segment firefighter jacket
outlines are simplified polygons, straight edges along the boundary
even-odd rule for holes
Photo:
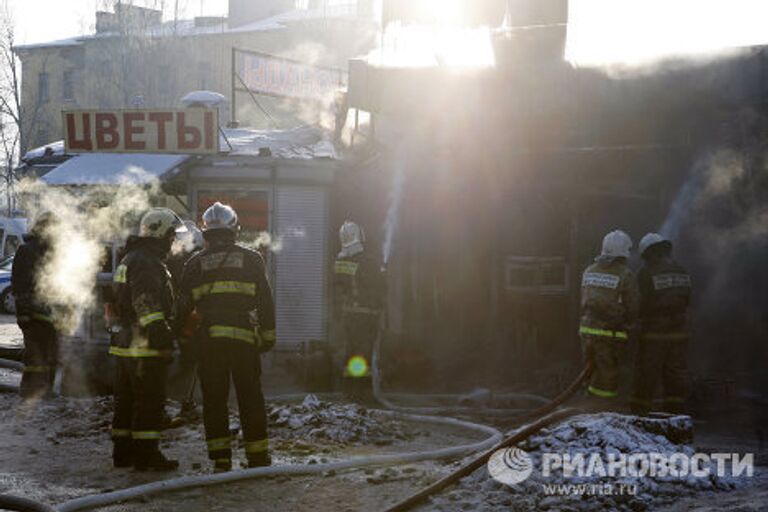
[[[182,278],[178,317],[180,323],[184,323],[194,309],[199,319],[199,333],[210,339],[229,339],[252,344],[261,351],[269,350],[276,342],[276,328],[275,311],[271,288],[266,277],[264,261],[259,253],[233,243],[220,243],[207,248],[193,256],[185,266]]]
[[[336,301],[343,313],[368,312],[376,312],[382,308],[384,296],[384,280],[383,275],[377,264],[363,252],[349,257],[341,257],[336,260],[334,267]]]
[[[635,276],[623,259],[616,259],[598,258],[596,262],[587,268],[583,273],[581,291],[581,310],[582,316],[580,330],[580,334],[585,335],[608,337],[618,339],[628,339],[628,331],[633,325],[637,318],[639,297]]]
[[[174,297],[170,274],[164,262],[165,252],[158,240],[147,238],[140,238],[122,260],[115,272],[113,279],[115,303],[119,329],[112,338],[111,354],[124,357],[153,357],[166,356],[174,347],[174,338],[171,328],[173,320]]]
[[[686,338],[688,329],[687,313],[691,292],[691,279],[685,268],[668,258],[647,261],[638,274],[638,281],[640,293],[640,318],[643,336],[658,336]]]
[[[36,235],[32,234],[25,237],[25,243],[19,247],[15,255],[12,269],[11,284],[16,303],[17,319],[21,323],[31,320],[39,320],[51,323],[50,310],[39,294],[39,277],[42,265],[49,248],[49,243]]]

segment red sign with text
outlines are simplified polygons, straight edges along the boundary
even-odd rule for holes
[[[63,120],[65,148],[67,153],[102,152],[165,153],[188,154],[214,154],[219,152],[218,123],[218,113],[216,109],[200,108],[191,109],[133,110],[75,110],[62,112]]]

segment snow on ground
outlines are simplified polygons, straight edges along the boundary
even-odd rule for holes
[[[582,454],[589,465],[590,454],[598,454],[606,463],[610,454],[676,454],[694,455],[696,448],[691,444],[692,424],[689,417],[678,417],[670,419],[648,419],[609,413],[576,416],[538,434],[519,446],[532,458],[534,471],[528,479],[520,483],[507,485],[494,480],[485,468],[464,479],[458,486],[434,499],[430,505],[421,510],[538,510],[583,511],[598,509],[628,511],[652,510],[686,497],[708,495],[745,488],[754,483],[749,477],[716,476],[714,460],[710,464],[710,474],[706,477],[647,476],[643,477],[623,476],[579,476],[565,477],[562,471],[552,471],[547,478],[542,473],[542,454]]]
[[[129,469],[117,470],[111,466],[110,424],[112,408],[112,397],[86,398],[55,398],[25,405],[16,394],[0,392],[0,445],[4,454],[0,459],[0,493],[20,495],[52,504],[60,503],[70,498],[133,486],[160,479],[211,473],[211,465],[206,456],[203,429],[199,418],[185,426],[163,432],[163,450],[182,464],[179,471],[165,474],[136,472]],[[298,404],[278,402],[268,404],[270,443],[275,464],[328,462],[366,454],[394,453],[430,449],[476,440],[483,435],[451,427],[442,428],[400,421],[355,404],[320,401],[311,396]],[[445,467],[440,462],[395,468],[381,468],[338,475],[326,475],[322,481],[339,483],[339,488],[325,491],[326,500],[335,500],[353,485],[372,498],[379,488],[425,486],[431,476]],[[177,508],[165,502],[158,510],[213,510],[203,505],[217,496],[230,504],[214,509],[230,512],[240,510],[252,497],[239,502],[230,485],[206,490],[203,496],[190,490]],[[289,479],[249,481],[239,487],[248,495],[265,492],[271,495],[270,510],[295,510],[281,503],[279,490]],[[236,435],[235,466],[244,465],[244,457],[239,435]],[[306,487],[313,479],[290,479],[294,484]],[[167,409],[172,415],[179,410],[179,403],[171,403]],[[237,418],[234,412],[230,421],[233,431],[238,428]],[[144,511],[146,505],[140,502],[130,505]],[[380,499],[386,500],[390,494],[384,493]],[[127,510],[121,505],[117,510]]]

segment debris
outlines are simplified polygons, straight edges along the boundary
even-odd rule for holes
[[[645,510],[673,502],[682,497],[705,491],[732,490],[746,481],[729,476],[716,476],[715,462],[711,461],[711,472],[705,477],[658,475],[601,475],[597,472],[580,475],[565,476],[564,471],[555,469],[547,477],[542,474],[543,454],[557,454],[572,457],[581,454],[588,462],[593,453],[607,460],[612,455],[652,454],[693,456],[696,452],[692,444],[692,422],[690,417],[646,418],[609,413],[577,416],[548,429],[544,429],[518,447],[526,452],[532,461],[533,472],[526,480],[509,486],[492,478],[485,468],[464,479],[455,491],[433,498],[436,507],[450,503],[451,510],[456,507],[487,510],[508,510],[511,503],[515,503],[515,510],[557,510],[586,511],[596,509],[627,511]],[[553,497],[551,489],[563,490]]]
[[[386,446],[398,441],[407,441],[422,435],[418,430],[401,422],[367,409],[359,404],[341,403],[322,401],[315,395],[307,395],[300,405],[269,404],[267,414],[269,421],[270,435],[274,438],[292,439],[288,451],[294,454],[302,453],[306,454],[318,451],[317,443],[348,445],[353,444],[369,444],[377,446]]]

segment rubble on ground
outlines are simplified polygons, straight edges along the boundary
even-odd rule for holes
[[[315,444],[366,445],[386,446],[401,441],[411,440],[421,433],[399,421],[358,404],[344,402],[340,403],[321,401],[314,395],[307,395],[303,402],[297,405],[283,404],[268,404],[267,412],[271,437],[293,440],[287,448],[291,451],[300,451],[311,452]]]
[[[528,510],[586,511],[596,509],[627,511],[639,511],[648,510],[683,497],[701,493],[731,490],[746,484],[748,479],[729,476],[717,476],[714,461],[709,462],[711,471],[707,477],[637,476],[602,476],[596,471],[590,476],[577,476],[565,477],[562,471],[553,471],[547,478],[542,475],[542,454],[582,454],[588,462],[590,454],[599,454],[604,462],[612,454],[663,454],[668,456],[677,452],[690,456],[697,452],[692,444],[692,423],[689,417],[683,416],[661,419],[642,418],[610,413],[576,416],[548,429],[544,429],[519,446],[530,456],[534,468],[530,477],[519,483],[508,485],[493,479],[485,467],[466,478],[457,486],[433,499],[430,509],[495,511]]]

